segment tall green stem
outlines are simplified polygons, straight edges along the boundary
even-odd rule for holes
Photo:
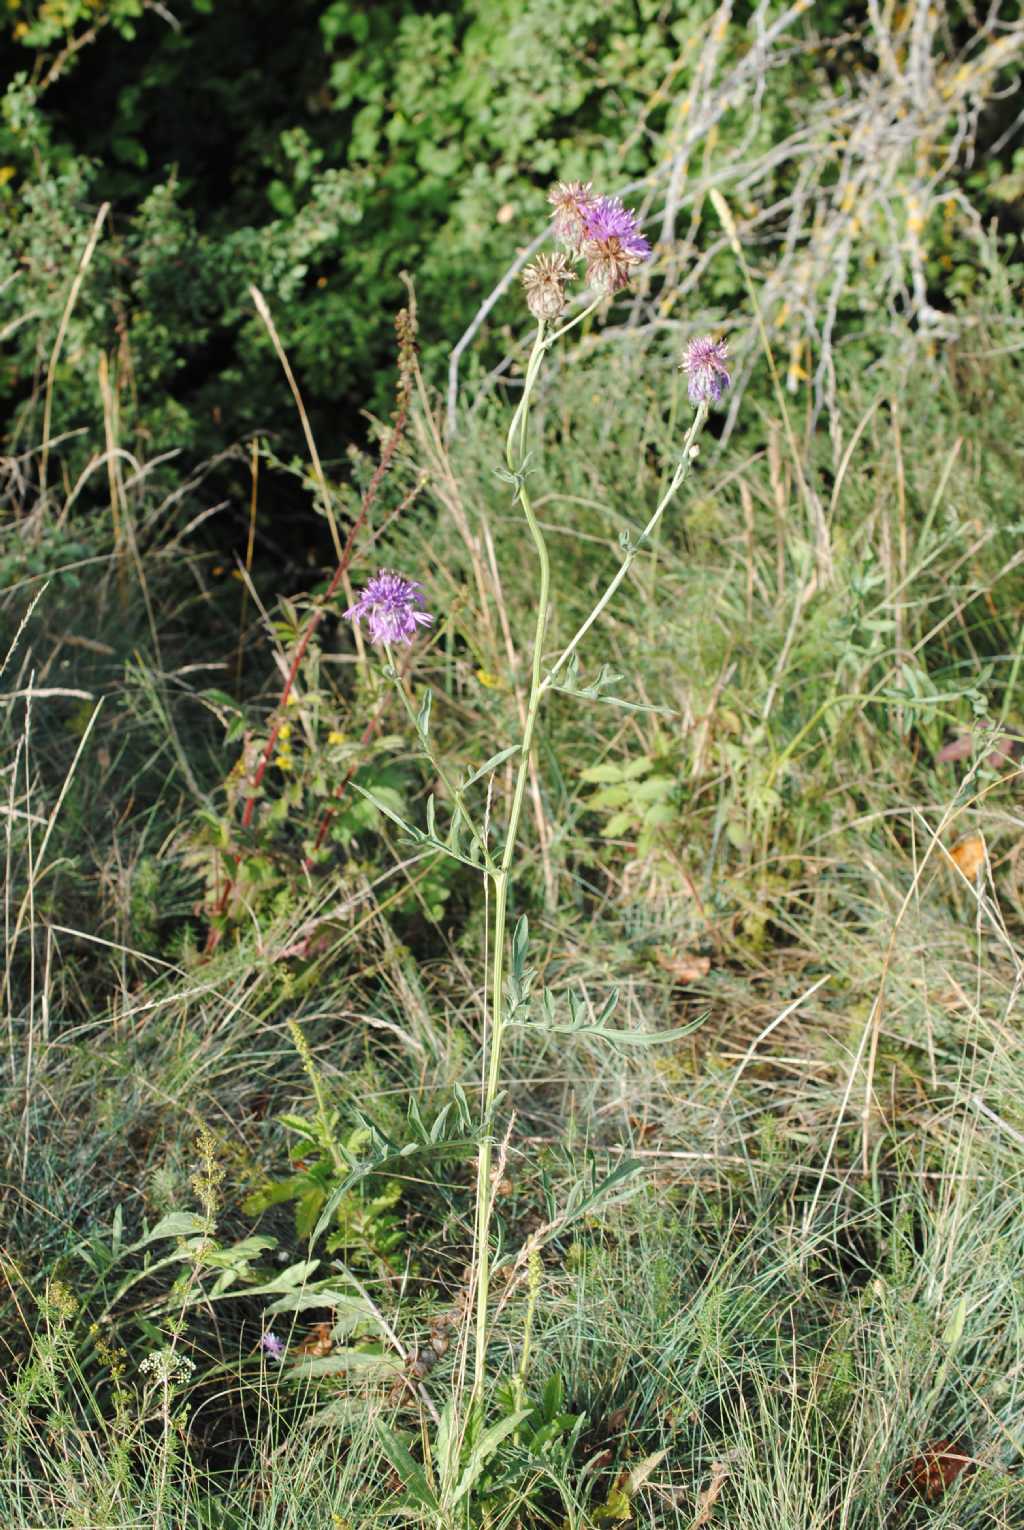
[[[486,869],[494,893],[490,1020],[486,1041],[486,1066],[482,1107],[482,1131],[477,1173],[475,1234],[477,1275],[475,1343],[471,1412],[482,1413],[486,1363],[490,1267],[489,1237],[493,1200],[492,1173],[494,1113],[499,1089],[505,1024],[504,973],[509,884],[526,790],[531,752],[540,704],[544,694],[622,584],[638,551],[645,545],[689,471],[694,441],[707,420],[707,405],[700,405],[684,443],[683,453],[667,489],[635,545],[627,549],[621,565],[593,609],[545,676],[543,672],[543,645],[549,605],[550,569],[547,547],[526,488],[524,454],[530,400],[544,354],[551,342],[573,326],[571,322],[548,339],[540,322],[526,371],[523,393],[510,425],[506,443],[506,461],[536,554],[538,566],[537,612],[532,654],[530,686],[513,795],[500,863]],[[583,320],[588,308],[573,323]]]
[[[665,510],[686,478],[695,453],[690,452],[707,419],[708,405],[700,404],[684,442],[682,455],[669,486],[635,544],[627,550],[620,567],[591,611],[540,683],[539,696],[553,685],[559,673],[575,652],[583,638],[607,607],[626,576],[635,558],[658,526]]]
[[[527,783],[530,757],[541,695],[543,643],[550,595],[550,563],[544,536],[534,514],[523,476],[523,454],[530,397],[544,352],[544,323],[540,322],[526,373],[522,398],[510,425],[506,445],[507,468],[517,481],[517,497],[522,508],[538,561],[537,613],[531,664],[531,681],[511,807],[500,863],[490,876],[494,894],[490,1029],[482,1111],[483,1130],[478,1163],[476,1209],[477,1285],[475,1348],[472,1400],[478,1407],[482,1402],[486,1368],[487,1324],[489,1301],[489,1236],[493,1195],[491,1183],[493,1113],[499,1085],[504,1026],[504,960],[509,876],[514,856]]]

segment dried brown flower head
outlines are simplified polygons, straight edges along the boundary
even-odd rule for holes
[[[574,278],[574,273],[563,253],[559,252],[554,254],[542,254],[522,272],[522,280],[530,312],[539,320],[553,320],[563,312],[565,305],[565,284]]]
[[[549,191],[548,200],[553,208],[553,230],[557,239],[563,243],[574,253],[578,252],[584,242],[586,219],[594,205],[592,193],[592,183],[572,182],[559,182]]]

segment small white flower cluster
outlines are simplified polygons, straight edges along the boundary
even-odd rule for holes
[[[191,1377],[195,1369],[195,1363],[189,1358],[179,1354],[170,1346],[148,1355],[140,1364],[140,1371],[150,1376],[155,1383],[166,1386],[186,1383]]]

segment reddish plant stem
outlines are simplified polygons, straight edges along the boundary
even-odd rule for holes
[[[398,406],[390,435],[346,538],[336,569],[318,607],[313,613],[296,647],[275,711],[275,717],[250,784],[250,793],[243,808],[241,827],[246,830],[251,824],[259,790],[276,743],[282,723],[282,716],[308,645],[315,634],[351,562],[357,537],[365,524],[382,482],[393,460],[407,423],[412,387],[412,370],[414,354],[414,321],[404,309],[398,316],[400,382],[398,392]],[[236,878],[228,878],[213,911],[214,918],[225,912]],[[318,832],[316,849],[322,844],[335,808],[328,808]],[[207,936],[206,951],[209,955],[219,943],[221,933],[212,925]],[[364,731],[361,744],[367,743],[382,716],[379,711]],[[335,795],[341,797],[355,772],[353,765]],[[236,872],[243,858],[240,850],[233,858]],[[309,869],[312,860],[307,856],[303,865]]]

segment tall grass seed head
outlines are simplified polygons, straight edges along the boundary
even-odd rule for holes
[[[395,571],[383,570],[370,578],[358,599],[344,614],[346,618],[356,621],[366,620],[370,642],[376,646],[398,643],[411,644],[419,626],[432,624],[434,617],[425,610],[421,583],[407,579]]]
[[[587,262],[587,280],[596,290],[612,293],[628,285],[631,271],[651,257],[651,245],[640,232],[637,214],[625,208],[620,198],[602,197],[596,200],[586,214],[582,252]]]
[[[728,347],[725,341],[717,341],[710,335],[689,340],[680,368],[687,373],[689,399],[693,404],[718,403],[732,381],[727,366]]]
[[[586,217],[595,204],[592,194],[592,182],[557,182],[548,195],[548,200],[552,207],[553,230],[556,238],[574,255],[578,254],[586,236]]]
[[[523,271],[522,278],[528,308],[535,318],[542,321],[555,319],[565,310],[565,284],[576,276],[563,253],[558,252],[554,254],[542,254]]]

